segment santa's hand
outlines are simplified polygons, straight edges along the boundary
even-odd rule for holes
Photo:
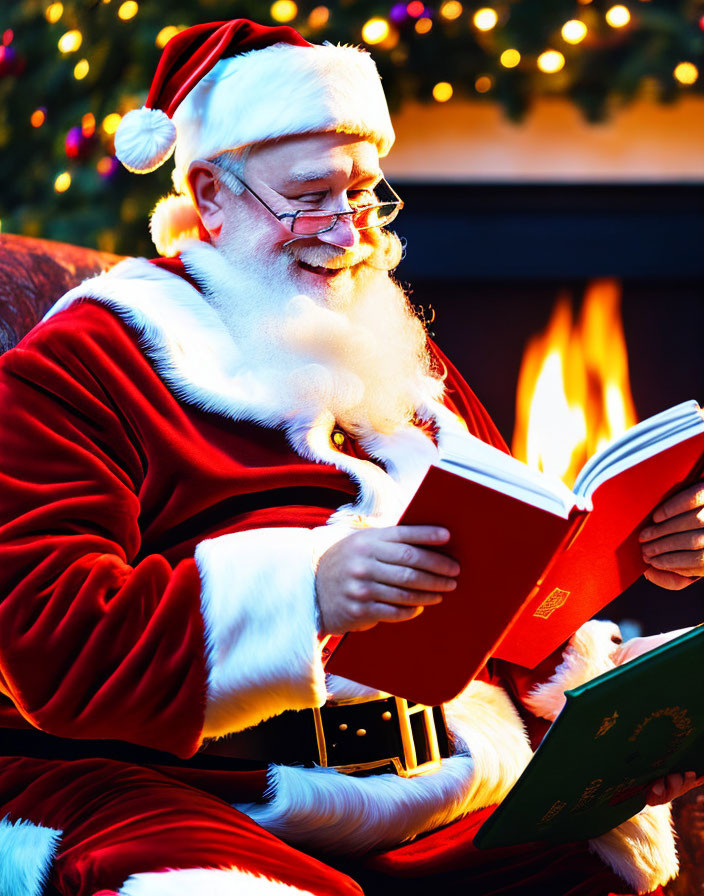
[[[450,534],[446,529],[434,526],[397,526],[377,529],[371,528],[355,532],[333,545],[321,556],[316,576],[316,589],[321,617],[321,634],[341,634],[348,631],[369,629],[381,621],[392,622],[410,619],[420,614],[425,606],[440,603],[443,593],[454,590],[460,566],[454,560],[429,548],[440,546],[448,542]]]
[[[700,482],[670,497],[654,511],[651,524],[642,530],[639,536],[642,546],[642,554],[649,567],[644,574],[646,578],[655,584],[671,590],[683,589],[704,575],[704,482]]]
[[[656,805],[668,803],[695,788],[704,784],[704,776],[697,778],[695,771],[690,771],[683,774],[679,773],[673,773],[655,782],[648,791],[647,805]]]

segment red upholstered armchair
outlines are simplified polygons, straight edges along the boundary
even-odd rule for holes
[[[85,279],[112,266],[119,260],[118,256],[65,244],[10,235],[0,235],[0,354],[15,345],[47,311],[62,294]],[[674,813],[678,830],[681,862],[681,873],[678,879],[665,889],[669,896],[693,896],[704,893],[704,788],[698,788],[677,802]]]
[[[85,279],[107,269],[119,260],[118,256],[65,244],[11,235],[0,235],[0,354],[15,345],[42,317],[62,294]]]

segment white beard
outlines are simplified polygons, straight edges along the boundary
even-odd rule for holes
[[[288,252],[273,252],[265,259],[256,247],[256,233],[216,248],[203,244],[184,253],[185,265],[201,284],[206,300],[215,308],[242,353],[248,370],[270,383],[275,383],[289,418],[312,420],[327,411],[344,430],[359,437],[373,432],[390,433],[409,422],[420,404],[443,393],[442,379],[432,373],[424,327],[411,308],[402,289],[391,278],[389,272],[373,265],[397,255],[393,241],[375,239],[376,245],[365,243],[355,250],[342,250],[329,246],[298,246],[294,243]],[[302,294],[297,258],[314,265],[333,267],[343,266],[347,269],[330,281],[321,277],[321,287]]]

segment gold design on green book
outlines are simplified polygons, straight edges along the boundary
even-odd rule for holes
[[[589,783],[585,788],[576,804],[571,811],[572,812],[580,811],[590,804],[595,798],[603,783],[603,778],[597,778]]]
[[[604,717],[596,734],[594,740],[604,735],[614,727],[619,717],[618,711],[614,711],[612,715]]]
[[[565,604],[570,592],[559,588],[554,588],[548,596],[544,600],[533,614],[536,617],[547,619],[556,610]]]
[[[538,824],[545,824],[553,820],[566,806],[566,802],[557,799],[540,820]]]

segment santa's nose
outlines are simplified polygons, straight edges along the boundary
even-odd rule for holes
[[[358,232],[352,222],[350,215],[341,215],[331,229],[317,235],[318,240],[325,243],[342,248],[352,248],[358,243]]]

